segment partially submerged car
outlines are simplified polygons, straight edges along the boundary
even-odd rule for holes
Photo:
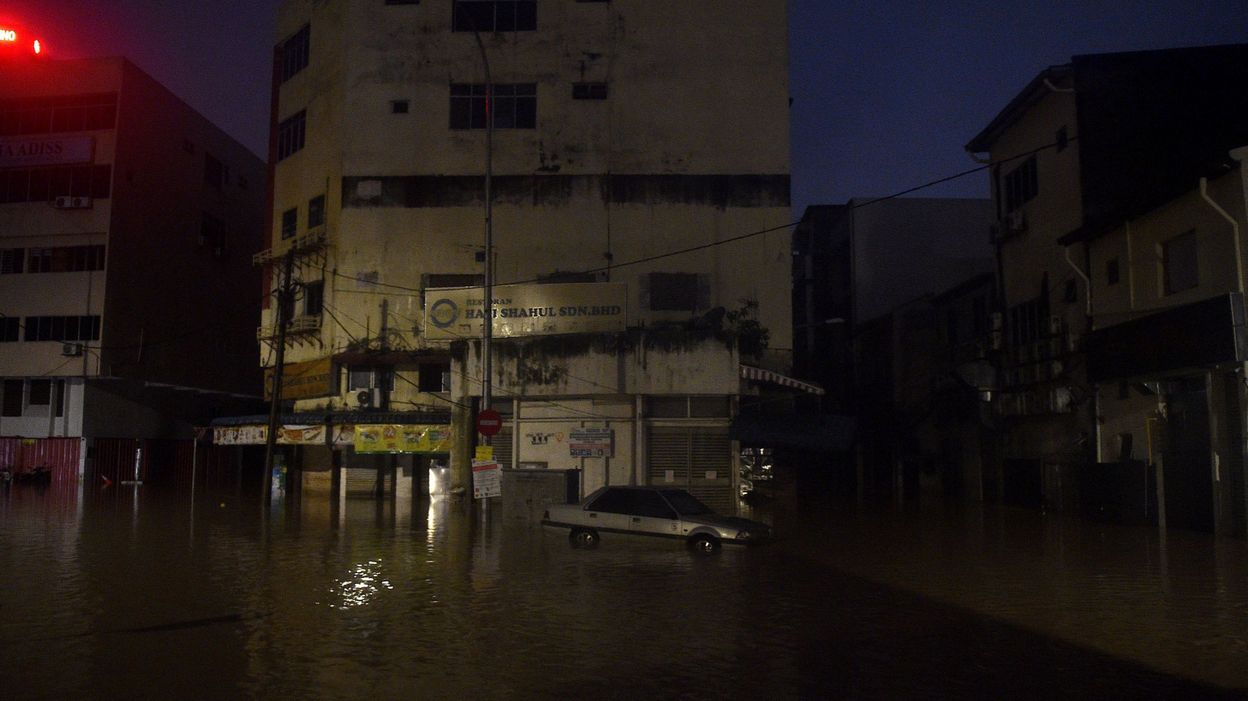
[[[546,510],[542,521],[543,525],[570,529],[569,538],[575,547],[596,547],[603,533],[616,533],[684,539],[693,550],[703,553],[715,553],[722,544],[754,544],[771,539],[771,528],[765,524],[747,519],[718,515],[685,490],[672,488],[607,486],[594,491],[579,504],[553,505]]]

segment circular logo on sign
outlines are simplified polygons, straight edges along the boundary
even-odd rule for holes
[[[429,314],[429,320],[435,326],[439,328],[446,328],[453,324],[458,318],[458,307],[453,301],[444,298],[437,301],[431,306]]]

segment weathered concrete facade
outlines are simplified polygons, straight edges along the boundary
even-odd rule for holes
[[[472,397],[481,372],[460,360],[450,369],[452,342],[425,339],[424,290],[482,283],[487,143],[483,89],[489,69],[495,122],[491,155],[495,283],[526,283],[547,280],[624,283],[628,287],[627,322],[631,328],[677,324],[750,306],[771,337],[765,363],[781,371],[791,363],[789,308],[789,168],[786,13],[783,2],[733,0],[702,8],[628,0],[609,3],[545,2],[462,3],[440,0],[407,5],[291,0],[280,8],[275,95],[271,250],[261,257],[279,288],[282,257],[292,249],[296,299],[287,362],[332,358],[341,381],[335,392],[298,400],[298,410],[355,408],[360,394],[349,370],[370,367],[396,373],[383,399],[389,409],[440,408],[471,424],[459,398]],[[463,31],[462,5],[535,13],[534,24],[500,30]],[[267,305],[260,335],[275,337],[276,310]],[[691,394],[698,390],[675,382],[655,392]],[[380,360],[375,351],[407,353],[406,363]],[[262,364],[272,364],[271,344],[260,352]],[[449,370],[449,387],[431,376]],[[728,353],[715,362],[736,363]]]

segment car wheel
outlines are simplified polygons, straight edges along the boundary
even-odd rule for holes
[[[598,545],[600,538],[599,534],[594,529],[574,528],[569,535],[569,541],[574,547],[593,548]]]
[[[720,549],[720,541],[713,536],[706,534],[701,534],[693,537],[689,540],[689,547],[695,552],[699,554],[707,555],[715,553]]]

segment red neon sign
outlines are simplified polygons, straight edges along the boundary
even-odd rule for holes
[[[23,38],[17,30],[0,26],[0,45],[24,45],[29,46],[31,53],[36,56],[40,56],[44,53],[46,48],[41,40],[37,39],[29,39]]]

